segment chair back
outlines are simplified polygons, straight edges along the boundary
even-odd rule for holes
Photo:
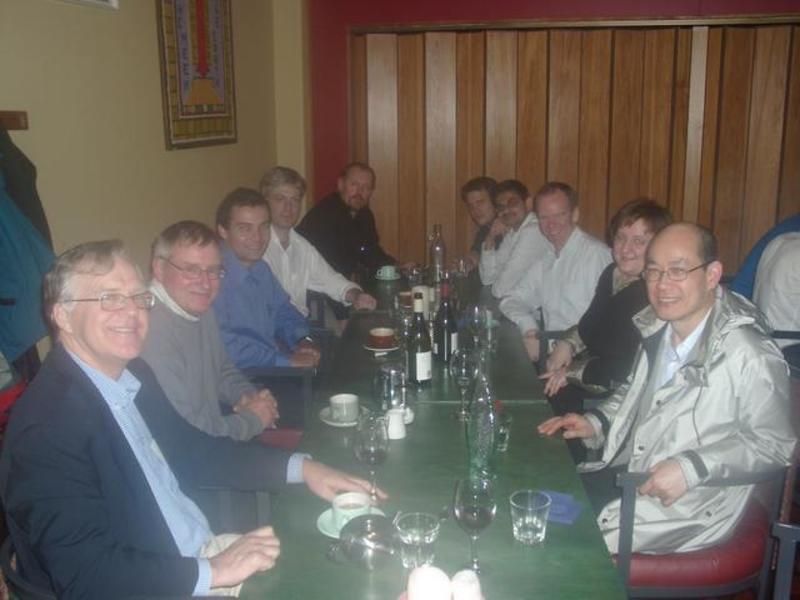
[[[0,547],[0,565],[7,584],[10,590],[18,600],[55,600],[56,596],[49,590],[41,589],[25,580],[16,568],[16,562],[13,541],[10,534]]]
[[[635,505],[638,487],[649,478],[649,474],[627,472],[617,475],[617,484],[623,488],[620,515],[619,548],[616,559],[618,570],[627,587],[631,597],[699,597],[725,595],[755,587],[759,590],[758,596],[760,600],[765,597],[775,541],[768,534],[768,524],[776,522],[779,518],[789,467],[779,467],[765,472],[706,482],[705,487],[721,487],[751,485],[760,485],[765,493],[757,495],[766,503],[763,509],[755,493],[750,500],[750,508],[733,534],[733,538],[713,548],[671,555],[662,555],[655,558],[662,559],[660,566],[664,567],[663,559],[674,558],[688,564],[696,565],[707,559],[709,552],[714,556],[707,564],[724,567],[726,558],[741,564],[745,545],[752,547],[754,541],[764,540],[763,552],[753,553],[754,558],[762,560],[760,566],[751,570],[742,577],[741,569],[720,569],[720,574],[730,572],[730,580],[707,585],[682,582],[678,568],[668,586],[631,584],[632,563],[654,560],[653,555],[640,555],[632,553]]]
[[[794,564],[797,542],[800,541],[800,527],[784,523],[774,523],[772,530],[773,535],[779,539],[779,550],[774,587],[774,591],[773,598],[780,599],[789,598],[791,593],[791,589],[794,570]]]

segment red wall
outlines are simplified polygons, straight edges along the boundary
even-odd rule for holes
[[[727,15],[800,13],[800,0],[607,0],[603,2],[596,0],[402,0],[308,0],[310,51],[310,71],[312,102],[312,153],[314,189],[318,198],[334,188],[336,177],[348,158],[347,65],[347,37],[349,28],[370,25],[489,22],[509,20],[564,19],[703,17]]]

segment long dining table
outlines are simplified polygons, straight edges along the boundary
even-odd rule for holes
[[[604,543],[566,445],[561,439],[539,437],[534,426],[552,414],[515,327],[507,323],[500,325],[492,369],[494,390],[512,419],[508,451],[494,455],[493,465],[497,513],[491,525],[479,536],[478,549],[482,570],[480,577],[485,600],[516,600],[541,597],[613,599],[627,596]],[[397,557],[372,572],[353,564],[336,563],[326,556],[331,541],[317,529],[317,518],[330,506],[301,486],[290,486],[273,500],[273,525],[281,541],[281,555],[273,570],[252,577],[244,586],[241,598],[299,599],[396,600],[405,587],[406,573]],[[460,395],[443,364],[435,364],[432,385],[409,395],[415,416],[403,440],[390,441],[388,458],[377,470],[378,485],[390,496],[380,507],[390,517],[398,511],[420,511],[438,513],[452,504],[455,480],[468,474],[464,425],[455,417]],[[388,322],[387,312],[355,313],[335,350],[333,362],[307,417],[305,434],[299,449],[335,468],[366,477],[367,469],[356,461],[352,447],[353,429],[328,426],[317,416],[331,394],[346,392],[358,394],[362,404],[373,408],[373,377],[379,365],[395,355],[377,356],[363,347],[370,328]],[[513,540],[508,498],[511,492],[522,487],[568,493],[583,507],[573,524],[549,523],[544,544],[528,547]],[[469,539],[451,516],[441,524],[433,563],[451,576],[469,563]]]

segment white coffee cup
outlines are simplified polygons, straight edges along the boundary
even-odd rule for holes
[[[337,529],[341,529],[347,522],[356,517],[370,512],[371,508],[370,496],[366,493],[354,492],[348,492],[337,495],[332,502],[332,520],[334,525]]]
[[[391,440],[398,440],[406,437],[405,416],[405,408],[394,408],[387,411],[387,428],[388,438]]]
[[[359,400],[357,395],[348,393],[332,395],[329,400],[331,411],[331,420],[343,423],[357,421],[359,413]]]

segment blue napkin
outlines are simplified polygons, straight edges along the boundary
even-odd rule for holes
[[[541,490],[551,498],[551,505],[547,521],[556,522],[569,525],[573,524],[583,509],[582,505],[575,500],[571,494],[562,493],[548,490]]]

